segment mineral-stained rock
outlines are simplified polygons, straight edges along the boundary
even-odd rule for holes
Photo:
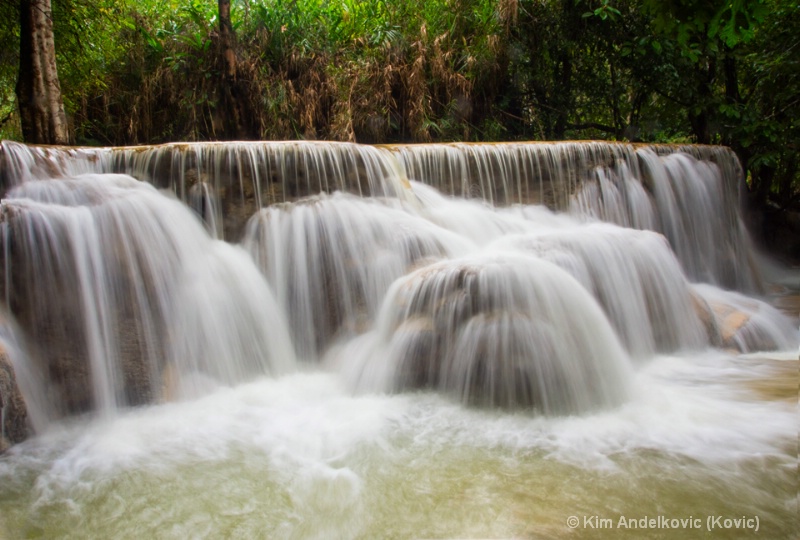
[[[691,295],[692,307],[699,318],[709,339],[709,343],[718,347],[722,340],[716,317],[710,303],[702,296],[696,292],[692,291]]]
[[[784,317],[774,308],[762,301],[746,297],[730,291],[724,291],[701,285],[695,285],[695,292],[693,296],[693,305],[709,336],[710,343],[714,346],[745,353],[756,351],[783,349],[791,346],[786,337],[792,335],[789,320]]]

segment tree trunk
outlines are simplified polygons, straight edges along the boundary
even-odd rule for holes
[[[716,80],[716,63],[713,59],[709,59],[705,65],[701,64],[695,68],[695,74],[697,82],[697,87],[695,93],[696,108],[689,108],[687,114],[692,132],[695,138],[695,142],[699,144],[710,144],[712,136],[710,123],[713,117],[713,112],[716,107],[714,99],[714,87]]]
[[[237,63],[235,51],[235,36],[230,17],[230,0],[218,0],[219,28],[219,43],[222,72],[220,110],[223,135],[225,139],[247,139],[247,131],[244,124],[243,104],[241,100],[242,94],[237,76]]]
[[[774,167],[762,165],[757,171],[753,172],[753,181],[755,192],[755,203],[757,208],[762,209],[765,207],[769,199],[769,196],[772,190],[772,186],[776,171]]]
[[[572,59],[569,52],[563,51],[558,63],[558,70],[554,87],[555,91],[553,97],[554,106],[557,112],[554,129],[554,136],[556,140],[564,140],[566,136],[566,130],[568,125],[568,121],[572,106]]]
[[[29,143],[44,144],[69,144],[69,134],[57,71],[52,20],[51,0],[22,0],[20,6],[20,61],[16,92],[24,139]]]
[[[688,113],[688,117],[695,144],[710,144],[710,136],[708,116],[706,109],[702,109],[701,112],[697,113],[691,111]]]
[[[792,152],[783,160],[781,173],[778,184],[779,203],[782,208],[789,209],[792,205],[792,186],[797,175],[798,171],[798,157],[797,153]]]
[[[234,33],[230,17],[230,0],[218,0],[220,36],[220,42],[224,67],[224,74],[226,79],[235,80],[236,76],[236,61],[235,52],[233,47]]]
[[[739,88],[737,64],[735,55],[734,57],[729,48],[727,46],[723,64],[724,68],[726,96],[727,100],[730,104],[741,104],[742,100]]]

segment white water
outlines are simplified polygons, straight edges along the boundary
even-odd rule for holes
[[[262,374],[286,372],[294,368],[294,353],[283,316],[277,311],[270,287],[241,248],[210,239],[201,224],[183,204],[128,176],[93,174],[61,180],[28,181],[13,189],[3,203],[5,244],[12,246],[5,273],[12,277],[9,292],[20,295],[27,303],[22,312],[38,334],[26,336],[33,350],[31,361],[46,379],[46,372],[53,369],[52,355],[62,355],[65,348],[75,347],[77,358],[86,357],[87,367],[72,362],[67,369],[86,370],[92,382],[83,387],[67,386],[56,396],[54,388],[43,388],[29,398],[43,408],[75,410],[86,406],[71,404],[75,399],[88,401],[91,409],[112,414],[119,406],[162,398],[184,390],[189,374],[199,374],[214,385],[241,382]],[[46,333],[55,326],[54,335]]]
[[[736,190],[725,189],[725,182],[731,179],[715,162],[699,161],[684,152],[661,156],[646,148],[636,152],[641,166],[631,171],[625,163],[614,169],[599,170],[596,181],[588,183],[572,202],[573,211],[589,215],[624,226],[657,231],[665,235],[687,273],[693,280],[721,284],[731,288],[755,290],[757,281],[748,271],[751,248],[743,225],[737,214],[740,205]]]
[[[574,217],[531,204],[498,209],[481,201],[448,198],[429,185],[395,179],[434,173],[411,168],[408,155],[393,166],[382,160],[359,184],[381,199],[334,193],[252,210],[238,245],[215,240],[228,219],[214,168],[234,167],[225,147],[196,148],[195,184],[165,182],[193,207],[123,174],[79,174],[105,159],[59,157],[50,168],[15,157],[21,172],[1,204],[6,301],[21,323],[13,338],[25,343],[12,354],[39,435],[0,457],[0,536],[103,538],[164,537],[376,538],[385,537],[593,537],[585,518],[702,517],[758,517],[763,538],[793,538],[797,533],[797,321],[769,307],[763,300],[700,282],[675,247],[687,236],[698,239],[685,254],[712,283],[737,279],[747,291],[752,284],[746,244],[738,254],[738,214],[696,224],[677,210],[694,212],[691,178],[726,193],[720,170],[686,154],[661,158],[640,149],[632,162],[626,149],[614,148],[618,162],[579,174],[564,156],[607,160],[603,147],[573,145],[563,154],[549,147],[553,167],[525,165],[523,148],[510,162],[480,146],[466,164],[487,160],[544,171],[550,182],[563,172]],[[635,178],[641,160],[671,183],[673,206]],[[287,160],[336,167],[336,145]],[[482,164],[483,186],[522,186],[522,181]],[[160,170],[154,154],[122,153],[153,174]],[[268,182],[252,177],[262,153],[242,144],[253,165],[244,182]],[[747,538],[753,531],[713,530],[712,537]],[[602,187],[604,206],[589,206],[595,180]],[[708,241],[725,249],[704,263]],[[567,528],[569,516],[581,516],[578,529]],[[226,154],[226,161],[205,160],[206,154]],[[85,375],[62,379],[65,367]],[[596,216],[631,228],[591,221]]]
[[[759,286],[748,238],[738,214],[743,186],[742,170],[735,155],[728,148],[708,146],[645,146],[596,142],[418,145],[382,147],[326,142],[250,142],[171,144],[149,147],[94,148],[62,148],[32,147],[5,141],[0,144],[0,155],[6,162],[0,188],[5,189],[38,176],[70,176],[91,172],[128,174],[162,188],[170,189],[204,216],[211,231],[238,242],[243,232],[243,224],[252,214],[267,206],[325,192],[343,191],[358,195],[406,199],[408,179],[419,181],[449,195],[482,200],[496,206],[517,204],[537,205],[641,229],[653,230],[665,235],[692,280],[707,281],[731,289],[757,291]]]
[[[417,388],[436,388],[464,402],[491,406],[532,408],[543,414],[565,414],[589,411],[620,404],[628,395],[630,361],[598,305],[583,288],[557,267],[533,257],[505,254],[452,260],[423,267],[393,284],[373,331],[330,355],[335,363],[361,391],[394,391]]]
[[[14,449],[0,461],[0,530],[13,539],[24,535],[72,538],[215,538],[222,537],[319,538],[429,538],[594,537],[591,530],[567,528],[568,516],[641,517],[737,516],[760,516],[760,531],[713,531],[713,538],[791,538],[797,534],[796,402],[766,400],[738,382],[761,378],[775,368],[778,377],[797,372],[797,360],[787,358],[769,363],[709,353],[688,357],[659,356],[633,377],[634,393],[623,406],[608,412],[563,418],[551,418],[468,409],[433,394],[352,395],[332,373],[299,374],[222,389],[197,400],[133,410],[111,421],[79,422],[53,430]],[[695,531],[638,531],[633,537],[697,537]]]
[[[333,336],[352,337],[364,331],[376,314],[389,286],[415,265],[471,249],[470,240],[443,229],[417,215],[416,208],[396,199],[363,199],[339,193],[332,196],[322,195],[295,205],[278,205],[261,210],[249,220],[242,243],[278,292],[278,301],[288,314],[300,357],[309,360],[318,359]]]

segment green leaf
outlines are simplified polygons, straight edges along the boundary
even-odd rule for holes
[[[653,49],[657,54],[661,54],[662,52],[662,47],[660,43],[660,42],[654,40],[650,43]]]

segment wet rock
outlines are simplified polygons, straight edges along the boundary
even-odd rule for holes
[[[691,296],[692,307],[700,320],[711,344],[718,347],[722,340],[716,317],[712,308],[708,301],[696,292],[692,291]]]
[[[757,322],[753,320],[758,308],[757,304],[752,305],[753,310],[748,312],[744,311],[737,307],[719,302],[711,302],[711,309],[714,316],[720,339],[719,346],[723,348],[732,349],[743,352],[775,350],[779,346],[771,340],[769,336],[761,332]]]
[[[756,351],[766,351],[790,348],[793,332],[789,319],[767,303],[728,291],[724,291],[696,284],[695,289],[703,292],[693,294],[693,305],[708,334],[709,342],[714,346],[745,353]]]
[[[0,291],[24,336],[33,336],[28,342],[31,368],[40,374],[48,389],[48,396],[60,414],[82,413],[97,408],[90,353],[104,357],[115,372],[110,374],[119,381],[115,390],[119,405],[137,405],[151,402],[154,394],[150,360],[161,352],[148,345],[144,333],[148,331],[151,337],[161,337],[163,321],[149,329],[144,326],[141,315],[145,307],[159,316],[156,282],[148,265],[144,264],[147,253],[143,250],[131,249],[123,235],[129,235],[129,229],[116,235],[106,251],[91,263],[81,256],[83,245],[71,238],[69,226],[56,220],[45,223],[40,215],[24,206],[19,212],[6,213],[1,217],[9,232],[0,239],[0,268],[10,270],[0,281]],[[90,329],[102,337],[89,340]],[[103,206],[98,204],[91,209],[100,212]],[[86,274],[86,268],[94,268],[94,273]],[[40,231],[53,231],[49,237]],[[105,324],[102,334],[97,328]],[[102,356],[97,352],[102,347]]]
[[[417,227],[418,222],[407,219],[407,214],[400,212],[396,201],[373,198],[362,199],[343,194],[313,197],[264,209],[250,219],[242,244],[278,292],[278,296],[288,315],[298,351],[304,359],[317,359],[336,340],[364,332],[374,320],[385,292],[393,281],[423,261],[441,258],[445,252],[444,246],[430,229]]]
[[[710,343],[716,347],[731,349],[741,352],[747,352],[746,341],[741,338],[747,333],[745,329],[750,320],[750,315],[730,305],[717,300],[713,301],[707,301],[700,297],[693,295],[693,305],[708,334]],[[763,349],[768,350],[770,346]]]
[[[68,414],[85,412],[96,408],[97,404],[93,389],[92,368],[88,359],[90,346],[87,342],[87,326],[92,324],[85,316],[80,290],[74,285],[77,281],[73,268],[63,272],[52,271],[49,281],[29,279],[35,273],[25,262],[27,258],[17,257],[14,261],[14,272],[9,276],[11,283],[10,306],[20,326],[28,335],[37,337],[30,344],[31,361],[47,382],[51,395],[61,412]],[[116,356],[124,404],[137,405],[149,402],[152,396],[151,377],[147,359],[148,351],[142,335],[142,325],[137,321],[138,307],[137,292],[133,284],[135,277],[120,269],[109,273],[110,280],[115,284],[116,306],[112,327],[109,331],[116,345],[110,349]]]
[[[438,263],[419,270],[410,275],[389,301],[394,305],[392,317],[381,331],[385,344],[385,356],[391,364],[394,391],[430,389],[448,394],[469,405],[510,409],[530,409],[545,414],[574,414],[615,404],[626,392],[626,356],[598,306],[577,282],[557,267],[532,258],[511,258],[507,260],[481,260]]]
[[[21,393],[18,387],[13,367],[4,348],[0,344],[0,453],[4,452],[7,448],[26,439],[29,433],[27,417],[27,409]]]

